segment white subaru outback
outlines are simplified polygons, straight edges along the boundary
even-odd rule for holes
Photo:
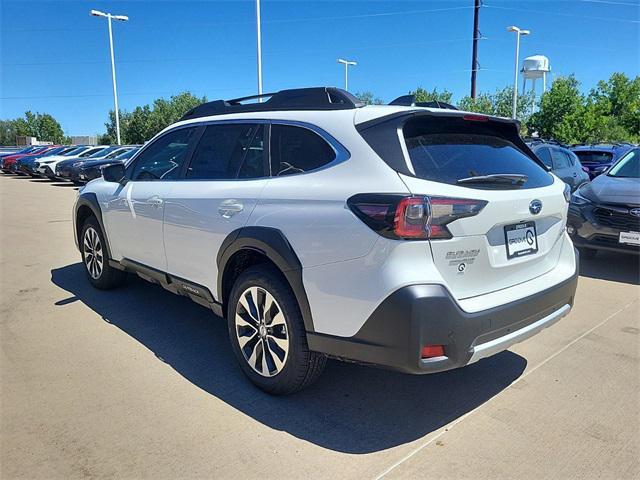
[[[386,106],[364,106],[344,90],[323,87],[280,91],[262,103],[245,103],[257,97],[205,103],[187,113],[182,120],[160,132],[125,164],[106,166],[101,177],[81,189],[74,208],[74,233],[91,284],[105,290],[121,285],[129,271],[212,309],[227,320],[230,340],[243,372],[261,389],[274,394],[288,394],[311,384],[320,374],[328,356],[417,374],[437,372],[464,366],[501,351],[553,324],[572,309],[577,282],[577,256],[565,229],[569,196],[567,185],[550,173],[520,138],[516,121],[445,109],[422,107],[403,97]]]

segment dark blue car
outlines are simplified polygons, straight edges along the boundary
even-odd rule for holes
[[[590,178],[592,179],[604,172],[626,154],[630,150],[635,146],[623,143],[621,144],[604,144],[574,145],[571,150],[577,155],[582,165],[587,168]]]

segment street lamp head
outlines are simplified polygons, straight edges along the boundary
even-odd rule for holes
[[[525,36],[530,34],[530,31],[528,30],[521,30],[520,33],[520,35]]]
[[[512,32],[518,32],[521,30],[516,26],[509,26],[508,28],[507,26],[507,31]]]
[[[90,15],[95,16],[106,17],[107,15],[106,13],[96,10],[91,10],[90,13]]]
[[[125,15],[113,15],[112,18],[116,20],[123,21],[128,21],[129,19],[129,17]]]

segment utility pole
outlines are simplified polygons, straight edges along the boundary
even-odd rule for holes
[[[478,48],[478,41],[480,33],[479,30],[479,13],[481,4],[481,0],[474,0],[475,4],[474,9],[474,16],[473,39],[472,57],[471,74],[471,97],[474,101],[476,98],[476,82],[478,62],[477,58]]]
[[[261,17],[260,0],[256,0],[256,25],[257,47],[257,65],[258,87],[258,94],[262,95],[263,91],[262,86],[262,58],[261,35]],[[262,102],[262,98],[259,98],[259,102]]]

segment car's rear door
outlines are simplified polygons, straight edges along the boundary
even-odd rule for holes
[[[268,171],[266,160],[265,137],[268,128],[266,124],[258,123],[219,122],[206,126],[181,181],[174,182],[166,197],[164,221],[164,241],[167,259],[167,273],[206,287],[212,294],[216,295],[217,266],[216,257],[223,242],[230,233],[246,224],[267,181]]]

